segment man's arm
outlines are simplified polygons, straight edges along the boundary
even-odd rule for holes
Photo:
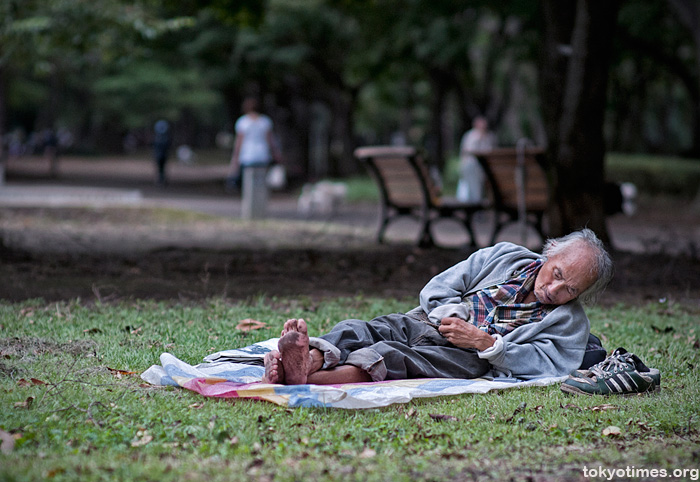
[[[590,328],[588,320],[580,304],[576,302],[558,307],[539,322],[522,325],[503,337],[494,335],[494,345],[486,350],[479,352],[479,357],[488,361],[496,372],[503,375],[526,379],[545,376],[565,376],[579,367],[584,354]]]

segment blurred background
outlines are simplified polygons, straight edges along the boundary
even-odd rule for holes
[[[352,154],[355,146],[375,144],[419,145],[452,183],[460,139],[476,116],[486,116],[500,146],[513,146],[519,138],[528,138],[538,145],[549,145],[553,164],[576,170],[576,158],[562,160],[568,138],[573,146],[601,145],[589,158],[605,157],[605,168],[595,158],[589,167],[602,177],[635,182],[642,193],[668,193],[688,199],[697,198],[700,175],[700,8],[698,0],[632,0],[608,3],[603,12],[594,2],[519,1],[211,0],[0,0],[0,132],[3,164],[55,148],[61,156],[150,156],[154,123],[161,118],[172,125],[173,157],[185,163],[226,164],[231,156],[234,122],[241,114],[241,100],[252,94],[262,99],[262,111],[272,118],[292,185],[325,178],[347,178],[364,172]],[[580,113],[588,106],[599,106],[599,113]]]

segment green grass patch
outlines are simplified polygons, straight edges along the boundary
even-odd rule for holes
[[[327,300],[264,298],[233,304],[219,298],[195,305],[140,301],[131,303],[86,305],[78,301],[48,304],[39,300],[0,306],[0,429],[13,437],[14,447],[0,455],[0,481],[49,480],[61,481],[134,480],[182,481],[277,480],[494,480],[515,479],[581,480],[583,467],[596,468],[691,469],[698,467],[700,393],[697,307],[664,303],[589,309],[594,333],[601,335],[609,351],[621,345],[640,356],[648,365],[661,369],[663,389],[659,395],[619,398],[566,396],[556,386],[506,390],[494,393],[427,399],[376,410],[347,411],[316,408],[287,409],[263,401],[207,399],[187,390],[145,386],[138,376],[115,371],[144,372],[165,350],[190,363],[198,363],[208,353],[275,337],[288,317],[305,317],[313,333],[327,330],[337,321],[350,317],[366,319],[389,312],[410,309],[414,302],[361,297]],[[269,328],[246,333],[234,328],[245,317],[265,321]],[[604,435],[606,427],[619,427],[620,435]]]
[[[638,188],[641,194],[652,195],[668,195],[685,199],[693,199],[700,191],[700,159],[685,159],[676,157],[638,154],[609,153],[606,159],[606,176],[613,181],[634,183]]]

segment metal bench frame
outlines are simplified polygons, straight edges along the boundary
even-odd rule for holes
[[[459,202],[455,199],[442,197],[439,188],[431,177],[429,171],[417,149],[409,146],[371,146],[357,148],[353,154],[366,165],[379,186],[381,198],[381,215],[377,237],[378,243],[383,243],[388,225],[394,220],[402,216],[412,216],[420,222],[420,232],[417,244],[422,247],[436,246],[431,227],[435,221],[448,218],[458,220],[464,227],[470,238],[470,246],[476,247],[477,243],[472,224],[473,214],[486,208],[481,204],[471,204]]]
[[[505,226],[516,222],[520,223],[520,235],[524,245],[527,237],[527,225],[532,226],[543,240],[547,237],[543,221],[548,207],[548,184],[544,169],[545,151],[541,148],[522,146],[516,148],[501,148],[486,152],[473,152],[486,174],[491,194],[491,206],[495,213],[495,222],[490,243],[495,244],[498,235]]]

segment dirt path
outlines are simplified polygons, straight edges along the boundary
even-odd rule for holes
[[[41,297],[48,301],[72,299],[112,301],[145,298],[199,301],[216,295],[238,300],[260,295],[308,297],[373,295],[415,299],[421,287],[434,275],[468,256],[471,251],[466,249],[420,249],[408,244],[376,245],[372,231],[320,223],[284,222],[253,223],[177,211],[121,208],[84,209],[68,208],[0,208],[0,218],[4,245],[0,267],[0,298],[10,301]],[[604,298],[604,302],[628,301],[634,303],[666,298],[700,305],[700,259],[686,255],[640,254],[617,251],[614,255],[617,271],[615,279]]]

